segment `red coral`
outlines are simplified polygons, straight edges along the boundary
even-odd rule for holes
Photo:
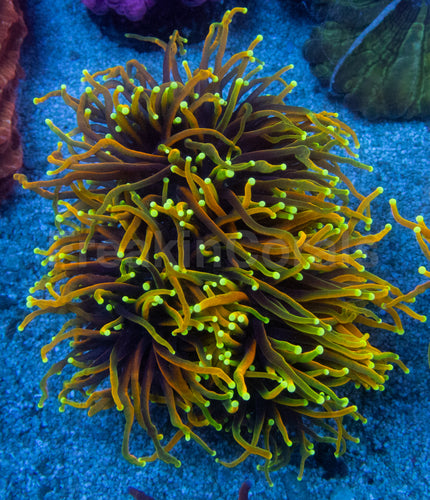
[[[19,78],[23,76],[23,72],[19,64],[20,47],[27,32],[22,13],[17,0],[1,0],[0,5],[0,200],[4,198],[12,185],[12,175],[22,167],[22,150],[19,133],[16,125],[17,119],[15,107],[16,93]]]

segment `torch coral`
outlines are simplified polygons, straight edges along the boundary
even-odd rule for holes
[[[48,379],[70,365],[75,372],[58,395],[62,412],[66,405],[87,409],[90,416],[114,406],[125,415],[122,454],[133,464],[141,465],[159,459],[179,467],[180,461],[171,451],[180,438],[193,439],[213,456],[217,453],[199,436],[198,428],[207,427],[229,432],[241,451],[234,460],[216,459],[231,468],[253,454],[262,458],[265,475],[287,463],[294,447],[301,453],[300,479],[306,458],[314,453],[314,441],[332,442],[337,456],[345,452],[346,440],[357,442],[344,428],[344,417],[365,421],[356,406],[340,395],[340,387],[351,382],[357,387],[382,390],[394,363],[407,371],[397,355],[372,346],[368,327],[403,333],[398,310],[424,321],[406,305],[420,290],[404,296],[399,289],[367,271],[360,261],[366,257],[361,247],[380,241],[391,227],[371,235],[370,202],[383,191],[380,187],[367,196],[360,195],[342,170],[342,163],[372,170],[355,159],[330,152],[335,147],[353,156],[348,137],[359,147],[355,133],[330,112],[317,113],[283,103],[296,83],[287,83],[282,75],[293,66],[285,66],[271,76],[258,76],[263,67],[253,53],[262,36],[258,35],[245,50],[226,58],[229,25],[234,15],[247,9],[235,8],[209,28],[198,67],[193,70],[185,59],[180,69],[175,58],[178,51],[182,53],[185,41],[175,30],[168,43],[146,37],[164,50],[161,82],[136,60],[92,74],[83,70],[86,91],[77,99],[62,88],[36,100],[36,104],[58,95],[77,113],[77,128],[65,134],[49,119],[47,124],[62,140],[49,158],[51,179],[29,183],[24,175],[16,175],[22,186],[52,200],[58,233],[49,250],[36,249],[50,270],[32,287],[27,306],[37,308],[26,317],[19,329],[41,314],[73,314],[41,352],[44,363],[55,346],[71,340],[71,349],[48,370],[41,383],[41,407],[48,396]],[[128,444],[135,421],[149,434],[156,452],[141,458],[132,454]],[[164,440],[152,418],[150,402],[166,407],[175,434]],[[280,92],[266,93],[273,83]],[[383,308],[385,320],[377,314]]]
[[[415,223],[401,216],[397,207],[397,203],[395,199],[390,200],[391,209],[393,216],[398,223],[405,227],[413,230],[417,241],[423,254],[430,263],[430,227],[426,224],[422,215],[417,215]],[[430,271],[424,266],[419,266],[418,272],[430,280]],[[423,291],[430,286],[430,281],[429,281],[421,285],[422,292]],[[430,368],[430,345],[429,343],[428,352],[428,363]]]

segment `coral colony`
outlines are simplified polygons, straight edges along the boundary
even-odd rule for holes
[[[314,2],[311,7],[324,13],[324,23],[313,30],[310,39],[304,44],[304,55],[310,63],[313,72],[324,86],[328,86],[331,94],[343,97],[346,104],[353,110],[370,119],[384,118],[395,119],[421,119],[430,117],[430,48],[430,0],[373,0],[364,2],[360,0],[329,0],[325,2]]]
[[[123,16],[132,21],[138,21],[143,19],[148,10],[149,10],[157,4],[157,0],[82,0],[83,4],[94,13],[98,15],[102,15],[106,14],[111,10],[118,15]],[[193,7],[200,6],[208,0],[180,0],[183,6]]]
[[[156,4],[156,0],[130,0],[126,1],[104,0],[82,0],[83,4],[94,13],[98,15],[102,15],[106,14],[112,9],[116,14],[127,17],[130,21],[137,21],[143,18],[147,11]]]
[[[181,465],[172,450],[182,438],[195,441],[213,457],[217,453],[201,438],[200,427],[226,431],[232,438],[228,456],[215,459],[230,468],[252,455],[259,456],[265,476],[287,464],[294,449],[299,451],[301,462],[298,477],[302,478],[305,460],[314,453],[314,442],[332,443],[336,457],[344,453],[347,441],[359,442],[344,428],[348,419],[367,421],[340,390],[346,385],[382,391],[394,364],[408,371],[395,353],[381,351],[371,344],[374,328],[403,334],[399,311],[425,322],[408,305],[424,286],[404,296],[399,289],[365,269],[365,247],[379,241],[391,230],[389,225],[376,234],[371,233],[370,203],[383,191],[380,187],[365,197],[358,192],[342,170],[343,163],[370,171],[350,148],[359,146],[354,132],[333,113],[312,111],[284,103],[297,82],[287,82],[282,75],[293,66],[285,66],[271,76],[259,76],[264,64],[253,54],[262,37],[258,35],[246,49],[229,57],[226,53],[229,24],[236,13],[246,13],[245,7],[227,11],[221,22],[212,24],[204,44],[199,65],[193,69],[185,59],[179,68],[176,53],[184,54],[184,39],[175,31],[167,43],[148,37],[165,51],[160,82],[137,60],[91,74],[84,69],[85,92],[78,99],[68,94],[65,86],[34,101],[38,104],[59,95],[76,114],[78,126],[67,134],[49,119],[47,124],[62,140],[48,158],[53,167],[47,180],[28,182],[24,175],[15,175],[21,184],[53,202],[57,234],[49,250],[35,249],[49,271],[31,288],[27,306],[37,308],[22,321],[21,330],[40,314],[68,314],[62,329],[41,350],[44,363],[55,346],[68,344],[70,349],[51,366],[42,381],[41,407],[48,396],[48,378],[75,370],[58,395],[62,412],[66,405],[86,409],[89,415],[115,407],[126,418],[122,448],[125,459],[138,466],[159,459],[177,466]],[[129,442],[134,423],[144,429],[152,441],[154,453],[135,457]],[[164,407],[170,418],[172,434],[163,438],[154,420],[151,403]],[[273,83],[278,93],[268,93]]]
[[[27,32],[22,11],[17,0],[3,0],[0,4],[0,201],[5,197],[13,185],[13,174],[21,169],[23,155],[20,137],[17,125],[17,115],[15,107],[16,91],[19,81],[24,75],[19,63],[20,49]]]

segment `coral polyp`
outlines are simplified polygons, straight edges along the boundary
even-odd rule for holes
[[[133,464],[141,465],[159,459],[179,467],[180,461],[171,451],[182,438],[195,441],[215,457],[216,452],[204,441],[198,429],[206,427],[229,432],[232,438],[231,461],[216,459],[225,466],[232,467],[254,454],[260,458],[266,475],[289,462],[291,451],[298,447],[301,455],[300,477],[317,441],[332,443],[337,457],[346,451],[346,441],[359,441],[345,430],[344,417],[366,421],[339,388],[347,384],[381,391],[395,363],[407,371],[396,353],[382,351],[371,344],[372,329],[404,333],[398,310],[424,321],[406,305],[418,291],[404,296],[399,289],[366,270],[364,248],[382,239],[390,230],[389,224],[376,234],[371,233],[370,203],[383,191],[380,187],[365,197],[358,192],[342,170],[343,163],[371,171],[357,159],[351,147],[359,145],[354,132],[333,113],[312,111],[284,103],[297,83],[284,80],[288,65],[271,76],[260,76],[263,66],[253,53],[262,36],[257,36],[244,51],[226,57],[228,30],[234,15],[247,9],[235,8],[209,28],[198,67],[193,70],[185,59],[178,67],[177,52],[183,53],[185,40],[175,31],[167,43],[149,38],[164,50],[161,81],[136,60],[92,74],[83,71],[88,87],[78,99],[70,95],[64,86],[35,102],[58,96],[77,113],[77,127],[66,134],[50,120],[47,125],[62,139],[50,158],[49,179],[30,183],[22,174],[16,176],[22,185],[53,201],[57,234],[48,250],[37,249],[49,270],[33,287],[27,305],[34,309],[21,324],[21,330],[40,314],[71,314],[58,334],[41,349],[44,363],[56,346],[70,342],[70,350],[52,365],[41,382],[42,406],[48,395],[48,379],[70,365],[75,372],[58,395],[62,411],[67,405],[88,410],[89,415],[115,407],[125,415],[123,454]],[[146,431],[154,444],[155,453],[140,457],[133,455],[129,442],[134,423]],[[152,402],[167,409],[174,433],[163,440],[152,415]]]

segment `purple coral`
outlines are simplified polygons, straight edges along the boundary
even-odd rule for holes
[[[190,7],[194,7],[199,6],[206,2],[206,0],[182,0],[182,3],[186,6]]]
[[[94,13],[98,15],[106,14],[110,9],[114,10],[117,14],[127,17],[131,21],[138,21],[142,19],[147,11],[157,3],[157,0],[82,0],[83,4]],[[208,0],[181,0],[183,5],[190,7],[200,6]]]
[[[127,17],[131,21],[137,21],[142,19],[149,8],[156,4],[156,0],[82,0],[83,4],[94,13],[98,15],[102,15],[107,13],[112,8],[117,14]]]

